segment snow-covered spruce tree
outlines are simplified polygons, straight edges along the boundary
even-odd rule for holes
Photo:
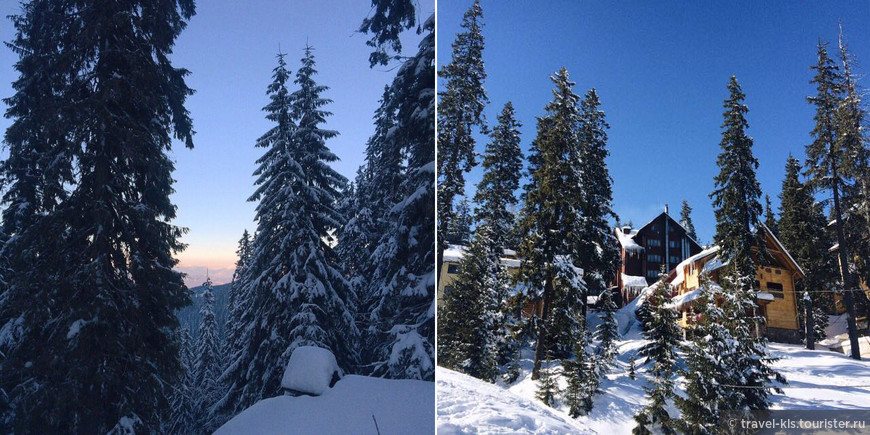
[[[787,161],[781,194],[779,232],[778,237],[804,272],[804,278],[796,283],[796,294],[809,293],[815,311],[814,322],[817,331],[816,340],[821,341],[825,336],[824,331],[828,323],[827,311],[833,310],[833,291],[837,285],[837,274],[835,260],[827,251],[833,244],[830,233],[826,229],[827,222],[820,204],[816,203],[810,188],[800,181],[799,174],[801,169],[800,162],[790,155]],[[803,310],[801,309],[801,324],[804,324]]]
[[[469,249],[460,262],[460,271],[456,279],[452,284],[452,290],[443,296],[444,305],[439,310],[439,320],[443,322],[439,328],[439,363],[444,366],[493,383],[498,375],[497,354],[496,321],[500,314],[497,296],[505,292],[498,287],[506,287],[508,283],[507,276],[500,266],[500,256],[491,250],[493,230],[486,223],[476,228],[474,238]]]
[[[488,249],[500,258],[505,248],[512,247],[508,243],[509,235],[514,231],[515,217],[512,212],[518,202],[514,192],[519,188],[523,159],[520,144],[519,129],[521,125],[515,118],[515,112],[511,102],[507,102],[498,118],[498,123],[490,132],[490,142],[486,145],[482,165],[484,171],[482,179],[478,186],[474,199],[478,205],[475,216],[480,225],[485,225],[491,228],[491,241]],[[497,303],[496,334],[498,344],[499,364],[505,364],[513,360],[513,354],[519,352],[519,343],[514,339],[512,331],[519,319],[512,313],[507,305],[507,286],[497,286],[495,298]],[[498,263],[499,273],[506,278],[503,266]]]
[[[677,313],[671,305],[671,288],[666,282],[667,273],[663,265],[660,279],[645,303],[649,306],[649,319],[648,328],[643,332],[644,338],[650,341],[641,348],[639,355],[647,357],[645,364],[653,361],[653,367],[649,372],[653,376],[650,387],[644,387],[649,402],[634,419],[639,424],[632,432],[638,434],[650,433],[651,428],[666,433],[674,433],[673,421],[667,411],[667,401],[674,396],[674,385],[672,377],[677,359],[677,351],[680,345],[681,331],[677,323]]]
[[[575,358],[563,360],[564,373],[567,379],[567,387],[564,393],[564,400],[569,409],[569,415],[573,418],[583,415],[587,415],[592,408],[592,395],[590,391],[591,380],[587,378],[590,376],[589,365],[590,362],[587,353],[587,344],[586,334],[584,333],[578,335],[573,351]]]
[[[560,389],[558,383],[558,378],[559,374],[556,367],[551,366],[551,356],[548,354],[545,361],[546,367],[540,369],[540,376],[537,380],[538,388],[536,392],[535,397],[546,405],[552,407],[555,403],[556,398],[560,393]]]
[[[834,62],[828,55],[826,44],[818,43],[818,63],[811,67],[817,73],[811,82],[816,85],[816,96],[806,98],[817,109],[814,117],[815,125],[811,133],[813,140],[806,148],[805,174],[808,178],[807,183],[814,191],[825,191],[832,195],[823,202],[831,206],[830,211],[834,224],[838,260],[840,265],[850,265],[850,242],[847,238],[844,226],[844,205],[841,200],[844,192],[852,183],[858,172],[853,160],[856,150],[851,147],[857,144],[855,140],[846,139],[852,135],[839,131],[844,117],[837,115],[843,102],[844,86],[843,76]],[[855,299],[852,291],[845,291],[844,297],[847,313],[847,325],[852,351],[851,358],[860,359],[855,308]],[[846,290],[858,288],[857,280],[850,267],[840,267],[840,280]]]
[[[764,216],[764,223],[774,234],[778,236],[779,232],[779,225],[776,217],[772,209],[771,203],[769,195],[765,195]]]
[[[466,197],[462,197],[457,203],[451,225],[447,232],[447,242],[451,244],[462,245],[468,245],[471,239],[473,220],[471,205]]]
[[[581,234],[579,212],[582,199],[577,172],[573,165],[577,153],[578,97],[572,90],[574,83],[569,80],[567,71],[563,68],[550,78],[555,84],[553,100],[545,106],[547,114],[538,119],[537,138],[532,142],[529,159],[530,181],[525,190],[524,207],[520,229],[524,236],[518,255],[523,259],[520,270],[520,280],[529,284],[530,298],[541,305],[532,378],[537,379],[545,351],[566,343],[553,337],[568,337],[567,346],[570,351],[576,331],[565,331],[566,324],[577,324],[586,290],[582,280],[575,271],[568,257],[574,250],[575,236]],[[552,319],[554,310],[562,313],[561,319]],[[558,273],[564,275],[560,281],[557,277]],[[580,300],[579,306],[570,302]],[[555,324],[561,329],[553,329]]]
[[[737,373],[731,362],[737,359],[735,340],[725,323],[727,316],[717,302],[722,296],[722,288],[716,284],[710,283],[707,274],[701,274],[699,288],[700,296],[695,305],[687,332],[690,342],[686,345],[684,360],[687,367],[679,371],[685,378],[685,397],[678,395],[674,396],[674,402],[682,415],[675,425],[681,433],[704,434],[718,433],[720,410],[736,409],[729,405],[738,401],[734,396],[741,393],[726,386],[735,385]]]
[[[238,243],[238,246],[236,251],[237,259],[230,286],[228,303],[229,307],[229,311],[225,325],[224,355],[227,359],[239,349],[236,347],[241,331],[240,327],[246,323],[243,319],[246,312],[250,315],[249,310],[252,301],[250,295],[245,295],[241,294],[242,284],[242,278],[245,269],[252,255],[252,239],[247,229],[245,229]]]
[[[243,326],[247,331],[245,343],[231,360],[224,376],[231,388],[217,406],[219,412],[228,409],[238,412],[259,400],[279,393],[281,377],[291,354],[299,346],[312,345],[332,350],[342,370],[353,371],[358,361],[357,342],[359,334],[354,321],[355,296],[339,268],[337,255],[329,245],[330,232],[345,223],[337,208],[337,197],[347,181],[328,165],[338,159],[327,147],[326,141],[339,133],[321,128],[329,113],[322,108],[331,101],[320,96],[327,88],[313,81],[316,73],[312,47],[307,46],[295,82],[299,89],[290,95],[286,87],[289,76],[283,56],[279,54],[273,82],[269,87],[270,102],[264,109],[275,126],[257,141],[257,147],[267,148],[256,171],[258,188],[250,199],[259,202],[257,209],[258,230],[253,242],[253,254],[244,274],[242,292],[253,295],[251,323]]]
[[[344,272],[360,302],[357,318],[357,322],[364,329],[374,298],[367,293],[373,267],[370,263],[371,257],[388,224],[389,211],[399,200],[400,186],[405,172],[402,146],[386,138],[395,125],[395,106],[391,99],[393,92],[390,86],[386,86],[374,118],[375,132],[367,142],[365,152],[365,162],[359,169],[354,183],[355,189],[345,200],[344,213],[348,221],[338,233],[338,243],[336,251],[343,266]],[[363,353],[372,346],[364,344]],[[369,355],[362,355],[363,360],[369,360]]]
[[[759,199],[761,192],[755,173],[758,163],[752,152],[752,139],[744,133],[748,125],[744,114],[749,110],[743,103],[744,96],[736,79],[732,75],[729,86],[730,97],[724,103],[725,110],[721,145],[722,151],[716,161],[721,171],[715,178],[715,188],[711,196],[717,223],[715,241],[720,248],[720,255],[730,262],[721,272],[722,285],[725,290],[722,294],[722,308],[726,314],[725,323],[737,344],[735,358],[730,362],[737,376],[733,384],[738,390],[733,396],[737,401],[727,403],[726,409],[768,409],[769,384],[775,381],[784,382],[784,378],[771,368],[772,359],[767,353],[767,340],[758,333],[759,325],[764,319],[758,312],[755,284],[756,264],[766,264],[770,257],[766,249],[760,216],[762,208]]]
[[[195,424],[198,433],[212,433],[216,428],[210,408],[219,400],[223,390],[220,380],[223,368],[223,364],[221,351],[222,347],[217,331],[217,325],[214,312],[214,298],[211,281],[208,277],[202,286],[203,305],[200,310],[201,321],[194,354],[194,363],[193,367],[194,377],[193,381],[195,396],[194,410],[196,415]]]
[[[164,426],[164,432],[178,434],[195,433],[195,424],[197,416],[194,401],[196,397],[194,383],[194,372],[193,341],[187,328],[181,327],[177,333],[182,355],[181,359],[183,370],[182,379],[174,387],[170,402],[171,412],[169,421]]]
[[[603,289],[599,296],[599,303],[601,311],[599,325],[596,327],[593,338],[599,342],[596,348],[596,353],[599,357],[600,368],[602,373],[608,373],[613,367],[618,353],[618,349],[616,341],[619,337],[618,328],[618,324],[615,317],[617,307],[612,295],[612,291],[608,289]]]
[[[439,77],[444,80],[443,91],[439,93],[438,124],[438,187],[437,228],[438,234],[437,269],[440,273],[443,261],[443,252],[453,228],[456,212],[454,208],[456,198],[463,196],[465,184],[464,173],[469,171],[476,165],[474,152],[475,142],[472,134],[475,127],[485,132],[486,127],[483,109],[489,101],[483,85],[486,75],[482,56],[484,48],[484,39],[482,33],[482,10],[479,0],[476,0],[464,15],[461,27],[465,30],[458,34],[451,47],[451,61],[438,72]]]
[[[692,221],[691,216],[692,209],[686,200],[682,200],[682,204],[680,218],[680,223],[686,230],[689,237],[697,242],[697,236],[695,228]]]
[[[192,147],[192,124],[183,102],[192,91],[185,84],[186,69],[173,67],[169,59],[174,41],[194,13],[193,1],[148,2],[121,0],[98,6],[69,2],[34,1],[23,6],[21,14],[12,21],[18,31],[13,45],[19,57],[15,95],[8,100],[13,121],[6,135],[10,153],[2,168],[6,186],[4,224],[9,241],[4,248],[4,261],[9,264],[8,284],[0,309],[0,321],[15,340],[3,342],[4,359],[0,368],[0,388],[5,392],[0,411],[0,426],[17,433],[32,430],[101,433],[134,430],[144,432],[157,431],[168,418],[171,388],[181,376],[178,342],[173,335],[179,324],[174,312],[190,302],[180,273],[173,271],[173,254],[184,248],[178,240],[183,230],[170,224],[176,211],[171,201],[173,164],[167,155],[173,137]]]
[[[584,271],[584,280],[591,291],[595,294],[607,289],[607,281],[620,262],[619,245],[610,226],[610,219],[616,217],[612,207],[612,181],[605,161],[608,156],[606,131],[609,127],[605,119],[605,114],[600,108],[600,101],[595,89],[590,89],[580,103],[579,117],[578,148],[570,158],[579,183],[580,212],[582,216],[580,234],[576,236],[574,256],[575,264]],[[583,315],[586,314],[585,296],[583,303]]]
[[[373,269],[368,294],[373,301],[368,320],[367,334],[372,347],[366,350],[371,357],[365,364],[373,368],[372,375],[376,376],[430,380],[434,380],[435,302],[435,236],[432,230],[435,226],[435,174],[434,37],[435,18],[433,14],[425,22],[424,29],[427,33],[420,44],[418,53],[402,65],[392,85],[396,125],[384,140],[400,145],[407,156],[407,170],[399,189],[400,201],[389,210],[389,222],[372,256]]]
[[[856,60],[849,52],[841,27],[839,41],[840,57],[843,68],[843,99],[839,106],[835,117],[837,132],[837,147],[845,151],[848,169],[842,171],[847,178],[852,178],[851,183],[844,180],[842,200],[842,226],[854,266],[856,276],[850,279],[859,283],[859,277],[870,278],[870,138],[867,134],[867,112],[862,101],[863,90],[859,89],[854,70]],[[857,316],[870,316],[870,302],[864,292],[849,292],[853,296]]]
[[[392,60],[401,59],[402,45],[399,36],[403,31],[416,25],[415,3],[411,0],[371,0],[374,13],[364,19],[358,31],[362,33],[371,34],[371,38],[365,44],[375,49],[369,56],[370,66],[381,65],[386,65]],[[418,34],[422,29],[418,28]]]
[[[663,264],[659,277],[659,280],[644,303],[648,308],[648,319],[647,326],[643,331],[644,338],[650,341],[639,350],[638,355],[646,358],[643,364],[660,361],[662,362],[661,368],[667,370],[672,367],[677,357],[676,351],[680,344],[682,334],[677,324],[677,315],[673,308],[669,306],[671,298],[671,290],[669,285],[666,281],[667,273]]]

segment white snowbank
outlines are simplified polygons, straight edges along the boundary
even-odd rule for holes
[[[290,358],[283,376],[281,384],[282,388],[293,390],[297,392],[318,396],[328,389],[335,373],[341,374],[334,355],[329,350],[314,346],[300,346],[293,351]]]
[[[593,433],[578,424],[565,414],[546,406],[539,402],[516,395],[503,388],[445,368],[436,367],[436,379],[438,394],[437,429],[438,435],[490,433],[536,434]]]
[[[348,375],[321,396],[282,396],[261,400],[232,419],[216,431],[215,435],[248,434],[342,434],[402,434],[434,434],[435,383],[416,380],[393,380],[353,375]]]

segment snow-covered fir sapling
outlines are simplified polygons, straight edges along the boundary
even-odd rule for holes
[[[558,378],[559,374],[556,368],[551,366],[551,361],[550,354],[548,351],[546,361],[540,371],[540,375],[537,380],[538,388],[535,397],[548,406],[553,406],[556,398],[559,394]]]
[[[457,278],[452,284],[452,290],[443,296],[443,306],[438,310],[443,327],[439,328],[439,355],[441,364],[480,379],[494,382],[498,374],[497,356],[496,321],[500,314],[498,297],[504,292],[498,288],[507,286],[507,277],[501,271],[499,251],[491,249],[492,230],[487,223],[476,228],[475,235],[470,247],[460,262],[460,271]]]
[[[618,350],[616,341],[619,337],[618,326],[615,316],[617,308],[610,289],[603,289],[599,296],[599,302],[602,314],[599,316],[601,321],[595,331],[593,338],[599,341],[595,352],[599,357],[600,370],[603,374],[609,372],[614,365]]]
[[[636,378],[636,368],[635,357],[632,357],[629,363],[628,375],[631,380],[635,380]]]
[[[645,364],[653,361],[653,367],[649,372],[653,377],[650,386],[643,387],[650,402],[645,406],[634,419],[639,424],[632,433],[639,434],[648,434],[653,427],[659,432],[668,433],[673,433],[673,422],[667,411],[667,402],[673,395],[673,384],[672,377],[677,357],[677,350],[680,345],[681,332],[677,323],[677,315],[671,301],[671,290],[665,279],[667,277],[663,265],[659,280],[646,302],[649,307],[649,318],[648,327],[643,333],[645,339],[651,340],[640,349],[639,355],[647,357]]]
[[[581,334],[574,348],[574,359],[565,360],[562,362],[567,380],[567,386],[564,396],[565,403],[569,408],[569,415],[575,418],[581,415],[586,415],[591,408],[591,398],[588,394],[588,388],[586,388],[588,381],[588,360],[586,350],[586,343],[585,334]]]

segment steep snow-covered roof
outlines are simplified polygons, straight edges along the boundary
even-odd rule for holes
[[[718,252],[719,248],[718,246],[713,246],[713,247],[705,249],[698,253],[685,259],[675,267],[676,275],[674,279],[670,282],[671,286],[676,286],[684,282],[685,278],[684,271],[685,267],[701,259]]]
[[[639,230],[633,229],[626,233],[624,232],[622,228],[617,227],[615,232],[618,240],[623,250],[627,252],[637,252],[645,250],[642,246],[635,242],[633,238],[637,234]]]
[[[781,250],[793,264],[801,274],[801,275],[805,276],[804,272],[800,266],[794,259],[782,243],[776,236],[762,221],[758,223],[764,228]]]
[[[467,252],[467,248],[465,246],[457,245],[450,245],[444,250],[443,257],[443,262],[460,262]],[[508,257],[516,257],[516,252],[509,249],[504,249],[504,255],[507,256],[500,259],[502,265],[509,268],[519,268],[520,266],[521,260],[514,258],[505,258]]]

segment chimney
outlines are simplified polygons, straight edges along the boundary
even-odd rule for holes
[[[664,209],[665,214],[668,214],[668,204],[665,204]]]

